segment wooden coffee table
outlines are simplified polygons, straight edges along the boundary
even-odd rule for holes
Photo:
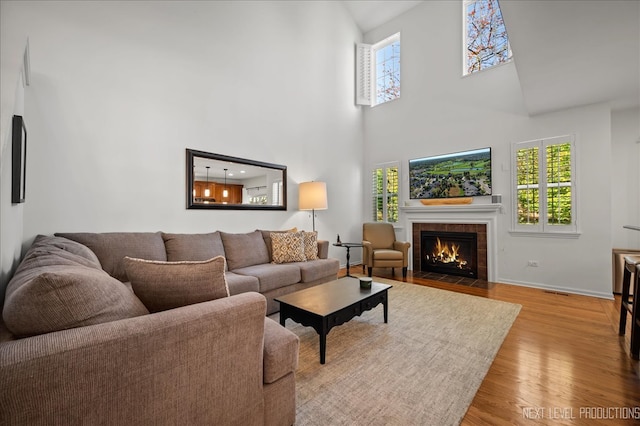
[[[388,296],[387,292],[391,285],[373,282],[370,289],[360,289],[358,278],[345,277],[337,280],[285,295],[274,299],[280,303],[280,323],[283,327],[287,318],[303,325],[313,327],[319,335],[320,345],[320,363],[325,365],[326,341],[326,336],[333,327],[341,325],[364,312],[372,309],[379,304],[383,304],[384,312],[384,323],[388,322]]]

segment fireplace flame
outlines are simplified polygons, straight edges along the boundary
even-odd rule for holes
[[[467,263],[467,261],[459,258],[459,252],[460,246],[452,243],[449,245],[442,243],[439,237],[437,237],[437,241],[432,254],[432,257],[435,261],[446,264],[453,263],[459,268],[462,269]]]

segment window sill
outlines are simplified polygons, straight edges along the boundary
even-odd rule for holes
[[[547,238],[551,238],[574,239],[578,239],[582,233],[578,232],[536,232],[528,231],[508,230],[509,234],[515,237],[524,237]]]

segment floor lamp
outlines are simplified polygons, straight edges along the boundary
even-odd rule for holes
[[[318,182],[313,181],[309,182],[304,182],[299,184],[299,210],[311,210],[313,219],[313,231],[315,231],[315,210],[325,210],[328,208],[326,184],[325,182]]]

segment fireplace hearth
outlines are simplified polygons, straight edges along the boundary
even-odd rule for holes
[[[432,231],[421,231],[420,235],[421,243],[420,242],[421,270],[424,272],[432,272],[474,278],[478,278],[477,259],[477,234],[474,232],[454,232]]]

